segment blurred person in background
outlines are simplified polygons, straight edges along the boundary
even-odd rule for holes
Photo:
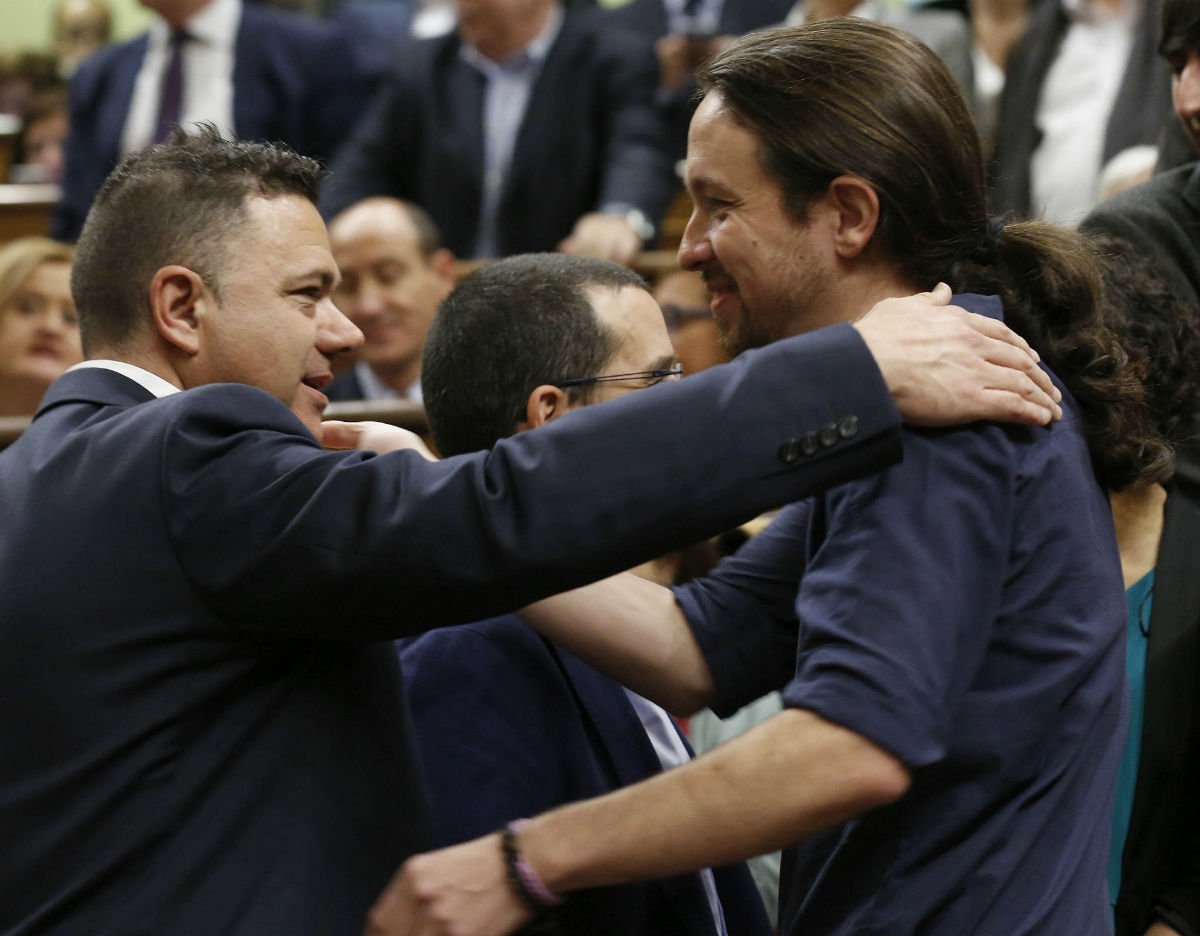
[[[483,258],[556,250],[628,263],[654,235],[657,224],[678,186],[664,141],[665,130],[653,100],[658,69],[648,40],[608,27],[596,11],[564,11],[556,0],[457,0],[458,26],[455,33],[406,45],[388,79],[351,138],[336,157],[321,209],[330,218],[362,198],[383,194],[419,203],[432,216],[450,249],[458,256]]]
[[[1127,680],[1131,718],[1118,778],[1108,876],[1110,902],[1114,905],[1116,936],[1192,936],[1200,932],[1200,804],[1194,794],[1200,779],[1200,703],[1196,675],[1200,670],[1200,579],[1195,561],[1200,549],[1200,312],[1174,296],[1154,262],[1129,243],[1107,236],[1093,240],[1104,277],[1104,318],[1145,371],[1149,402],[1161,435],[1176,448],[1173,476],[1159,483],[1135,485],[1110,494],[1127,597]]]
[[[991,184],[991,210],[1076,226],[1101,199],[1101,179],[1107,166],[1119,170],[1119,175],[1138,179],[1149,174],[1157,155],[1156,145],[1170,107],[1169,72],[1156,53],[1161,0],[1040,0],[1032,5],[1028,24],[1008,61],[996,135]],[[1105,185],[1125,184],[1110,170]]]
[[[334,297],[339,308],[363,332],[364,340],[353,369],[338,376],[325,392],[330,401],[406,399],[418,402],[422,399],[420,377],[422,351],[427,333],[441,302],[455,285],[454,255],[441,245],[439,232],[427,214],[418,206],[392,198],[370,198],[356,204],[335,217],[329,227],[332,251],[342,276]]]
[[[112,28],[110,7],[106,0],[59,0],[53,15],[53,44],[63,77],[70,77],[80,64],[110,41]]]
[[[236,138],[281,141],[303,155],[327,159],[352,126],[368,96],[368,83],[358,70],[344,32],[335,26],[237,0],[138,0],[156,15],[147,32],[135,39],[103,49],[78,69],[70,85],[70,123],[62,197],[53,214],[52,236],[65,241],[77,238],[94,196],[111,169],[123,157],[165,137],[175,124],[188,128],[207,120]]]
[[[0,249],[0,416],[25,416],[33,414],[47,389],[67,368],[82,359],[78,322],[69,284],[72,255],[71,248],[43,238],[26,238],[11,242]]]

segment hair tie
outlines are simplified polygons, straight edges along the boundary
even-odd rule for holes
[[[994,262],[1006,223],[1002,218],[997,216],[988,219],[985,224],[984,229],[975,251],[975,258],[980,261],[986,263]]]

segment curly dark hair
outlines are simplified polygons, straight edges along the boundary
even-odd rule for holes
[[[72,277],[85,353],[92,354],[98,347],[117,348],[148,322],[148,286],[157,269],[177,263],[196,271],[220,297],[221,275],[227,259],[238,251],[237,230],[247,217],[247,198],[297,196],[316,203],[322,170],[319,164],[280,145],[223,139],[213,124],[203,124],[191,135],[177,129],[167,140],[126,157],[109,175],[94,201],[78,243]]]
[[[1200,443],[1200,310],[1174,294],[1158,264],[1124,239],[1105,235],[1092,238],[1090,243],[1099,260],[1104,286],[1101,307],[1106,324],[1117,334],[1130,355],[1144,371],[1149,405],[1161,435],[1174,447]]]
[[[780,183],[786,209],[802,221],[810,204],[838,175],[851,174],[871,184],[879,199],[880,215],[873,241],[910,281],[925,290],[944,280],[958,291],[992,293],[1002,297],[1007,323],[1029,340],[1065,384],[1082,408],[1093,466],[1101,483],[1113,490],[1158,479],[1169,466],[1169,449],[1155,430],[1141,383],[1119,341],[1105,326],[1099,310],[1100,272],[1081,236],[1037,221],[997,225],[988,220],[982,150],[969,110],[948,70],[928,48],[897,30],[861,19],[833,18],[802,26],[761,31],[736,41],[698,73],[701,90],[718,94],[726,111],[759,139],[759,157],[765,171]]]

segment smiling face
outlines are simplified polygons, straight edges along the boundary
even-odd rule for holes
[[[77,316],[70,290],[70,265],[64,261],[44,261],[37,265],[0,312],[0,410],[10,415],[31,413],[48,386],[69,367],[82,359]]]
[[[347,210],[330,225],[331,246],[342,277],[334,297],[340,309],[363,331],[365,342],[359,356],[386,382],[402,393],[419,375],[420,359],[426,336],[438,307],[454,284],[453,258],[446,250],[438,250],[428,257],[422,252],[419,233],[403,206],[394,200],[371,199]]]
[[[363,334],[336,308],[331,297],[338,276],[324,225],[312,202],[297,196],[248,199],[245,220],[232,233],[227,262],[220,275],[220,299],[208,294],[200,325],[202,336],[190,385],[218,382],[237,382],[256,386],[290,406],[311,429],[318,424],[328,400],[321,391],[332,379],[331,357],[361,344]]]
[[[720,329],[723,346],[733,354],[837,321],[830,298],[833,279],[833,251],[831,241],[822,235],[821,206],[814,201],[806,221],[797,219],[786,209],[779,183],[765,172],[759,159],[757,138],[730,116],[717,92],[707,94],[691,122],[685,176],[694,207],[680,246],[679,261],[682,268],[700,271],[713,297],[710,307]]]

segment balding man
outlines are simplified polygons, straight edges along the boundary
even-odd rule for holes
[[[441,245],[439,232],[426,212],[417,206],[396,199],[379,197],[364,200],[342,212],[330,225],[332,252],[343,277],[334,297],[337,305],[362,331],[366,339],[353,370],[340,375],[328,389],[329,400],[421,400],[420,361],[426,334],[438,307],[454,285],[454,255]]]

